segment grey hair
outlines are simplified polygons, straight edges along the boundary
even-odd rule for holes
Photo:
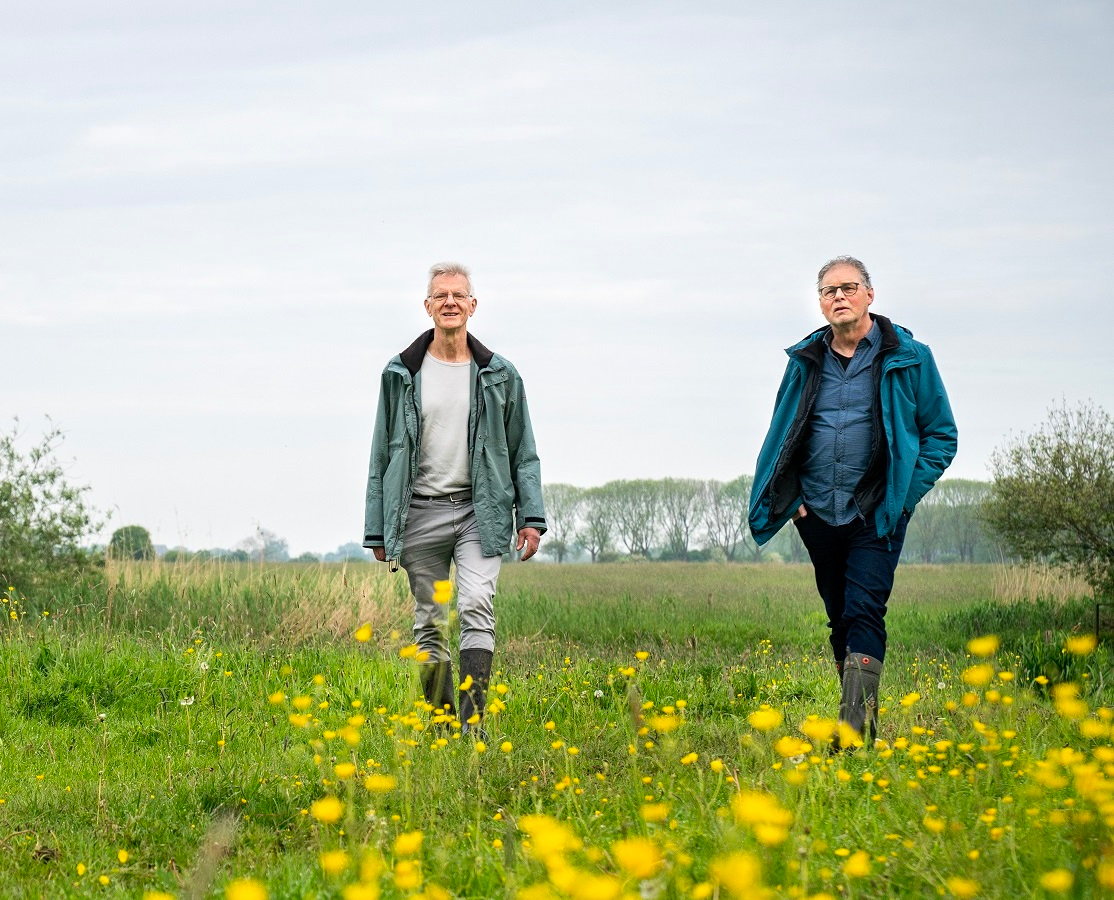
[[[823,265],[819,271],[817,279],[817,286],[818,290],[821,288],[824,277],[831,268],[841,265],[848,265],[857,269],[861,276],[863,285],[868,289],[872,288],[871,280],[868,272],[864,264],[856,258],[848,255],[842,255],[831,259]]]
[[[467,267],[462,264],[455,262],[441,262],[433,264],[429,271],[429,279],[427,289],[427,297],[432,295],[433,282],[435,278],[443,276],[455,276],[460,275],[465,277],[468,285],[468,292],[471,297],[473,291],[471,275]]]

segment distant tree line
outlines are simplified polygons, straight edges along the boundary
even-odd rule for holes
[[[745,475],[728,482],[701,479],[617,480],[598,487],[582,488],[568,484],[551,484],[543,486],[549,530],[542,543],[542,552],[559,561],[610,561],[622,558],[692,561],[807,561],[807,554],[794,528],[788,526],[763,548],[754,544],[747,523],[753,477]],[[1003,559],[1002,550],[981,519],[979,511],[992,485],[987,482],[964,479],[944,479],[920,502],[910,522],[904,550],[904,559],[926,563],[981,562]]]

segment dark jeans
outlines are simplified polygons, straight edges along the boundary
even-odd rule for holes
[[[878,538],[873,523],[868,524],[859,519],[842,526],[829,525],[811,512],[794,523],[813,563],[817,588],[824,602],[829,619],[830,641],[837,662],[842,662],[849,650],[884,660],[887,636],[884,619],[896,569],[905,537],[908,517],[902,514],[891,536]]]

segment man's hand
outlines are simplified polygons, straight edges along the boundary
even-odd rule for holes
[[[792,521],[795,522],[802,518],[806,517],[808,513],[806,506],[803,504],[801,504],[797,512],[792,516]]]
[[[526,527],[519,530],[516,551],[522,551],[524,547],[526,548],[520,557],[521,561],[525,561],[532,557],[538,550],[541,538],[541,534],[537,529],[530,527]]]
[[[386,558],[385,547],[375,547],[371,548],[376,560],[380,562],[385,562]]]

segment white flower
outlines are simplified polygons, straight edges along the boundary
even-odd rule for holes
[[[191,706],[195,701],[195,697],[189,696],[190,697],[183,698],[179,701],[181,706]]]
[[[106,720],[106,713],[103,713],[103,712],[98,714],[98,719],[102,722]]]
[[[209,663],[204,661],[200,662],[200,670],[204,672],[204,671],[208,671],[209,667]]]
[[[947,688],[945,682],[941,681],[937,683],[937,687],[939,690],[943,690]]]
[[[602,699],[605,693],[600,689],[594,690],[594,697],[597,699]]]

